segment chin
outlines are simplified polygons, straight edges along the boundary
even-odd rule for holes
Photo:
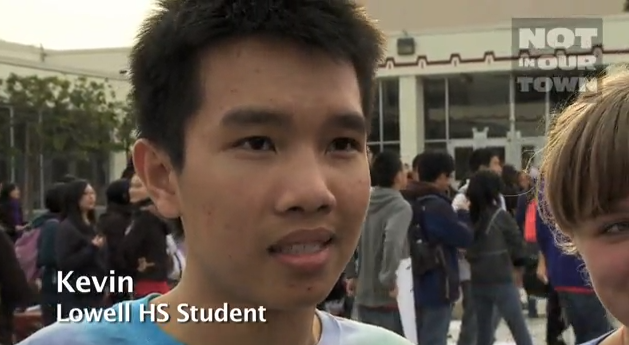
[[[279,295],[277,295],[272,298],[267,300],[263,305],[269,309],[289,311],[290,310],[298,310],[302,309],[313,308],[324,300],[328,296],[329,292],[327,289],[323,289],[317,286],[314,286],[310,289],[305,289],[302,291],[288,291]]]

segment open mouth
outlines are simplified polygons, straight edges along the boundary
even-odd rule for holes
[[[322,251],[328,247],[334,240],[331,236],[327,241],[322,242],[300,243],[289,244],[279,245],[275,245],[268,248],[269,253],[273,254],[288,255],[305,255],[314,254]]]

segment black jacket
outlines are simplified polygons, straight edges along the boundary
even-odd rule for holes
[[[69,219],[65,219],[59,225],[55,238],[55,251],[57,270],[64,272],[74,271],[74,277],[84,276],[97,277],[103,277],[107,274],[106,257],[103,249],[94,246],[91,242],[96,234],[92,227],[84,226],[77,226],[74,222]]]
[[[133,268],[135,281],[141,280],[158,281],[167,281],[169,272],[172,266],[172,262],[167,252],[167,247],[166,238],[170,231],[170,226],[166,221],[158,216],[153,205],[141,206],[134,214],[130,228],[124,239],[123,250],[125,260],[127,267]],[[142,272],[138,271],[139,261],[142,258],[152,265]]]
[[[16,256],[13,243],[10,237],[5,233],[0,231],[0,305],[3,310],[11,310],[17,307],[28,306],[34,301],[34,295],[28,283],[25,275],[20,266]]]
[[[513,282],[513,266],[522,266],[526,263],[527,255],[525,244],[516,222],[508,212],[496,206],[484,211],[480,219],[475,225],[475,239],[473,244],[467,251],[466,255],[471,267],[471,279],[473,284],[500,284]]]
[[[125,238],[125,233],[131,224],[132,216],[132,210],[131,206],[114,204],[109,204],[106,211],[99,218],[97,224],[97,230],[106,238],[107,248],[106,246],[108,267],[113,270],[118,274],[123,275],[128,275],[132,273],[131,268],[127,266],[124,256],[123,249],[123,245]]]

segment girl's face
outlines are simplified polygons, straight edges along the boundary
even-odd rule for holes
[[[96,200],[96,194],[92,186],[88,184],[85,189],[84,193],[81,199],[80,198],[79,206],[82,211],[87,211],[92,210],[95,208]]]
[[[596,292],[604,306],[624,325],[629,325],[629,197],[623,202],[618,204],[615,212],[601,216],[586,222],[574,232],[572,239],[587,267],[587,273]]]
[[[18,187],[16,187],[10,192],[9,196],[13,199],[18,200],[16,199],[20,199],[20,191]]]
[[[520,172],[518,175],[518,183],[521,189],[527,190],[531,188],[531,180],[528,174],[524,173],[525,172]]]
[[[148,198],[148,193],[143,183],[137,175],[134,175],[130,181],[129,193],[130,201],[131,203],[135,203],[144,200]]]

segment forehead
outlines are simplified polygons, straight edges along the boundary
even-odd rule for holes
[[[211,120],[204,116],[206,123],[216,123],[226,113],[235,107],[261,107],[293,115],[306,114],[312,120],[320,119],[322,115],[336,113],[362,113],[359,86],[355,71],[350,62],[335,58],[320,51],[285,42],[259,38],[249,38],[225,43],[207,53],[202,62],[201,74],[204,98],[202,108],[202,113],[211,115]]]

